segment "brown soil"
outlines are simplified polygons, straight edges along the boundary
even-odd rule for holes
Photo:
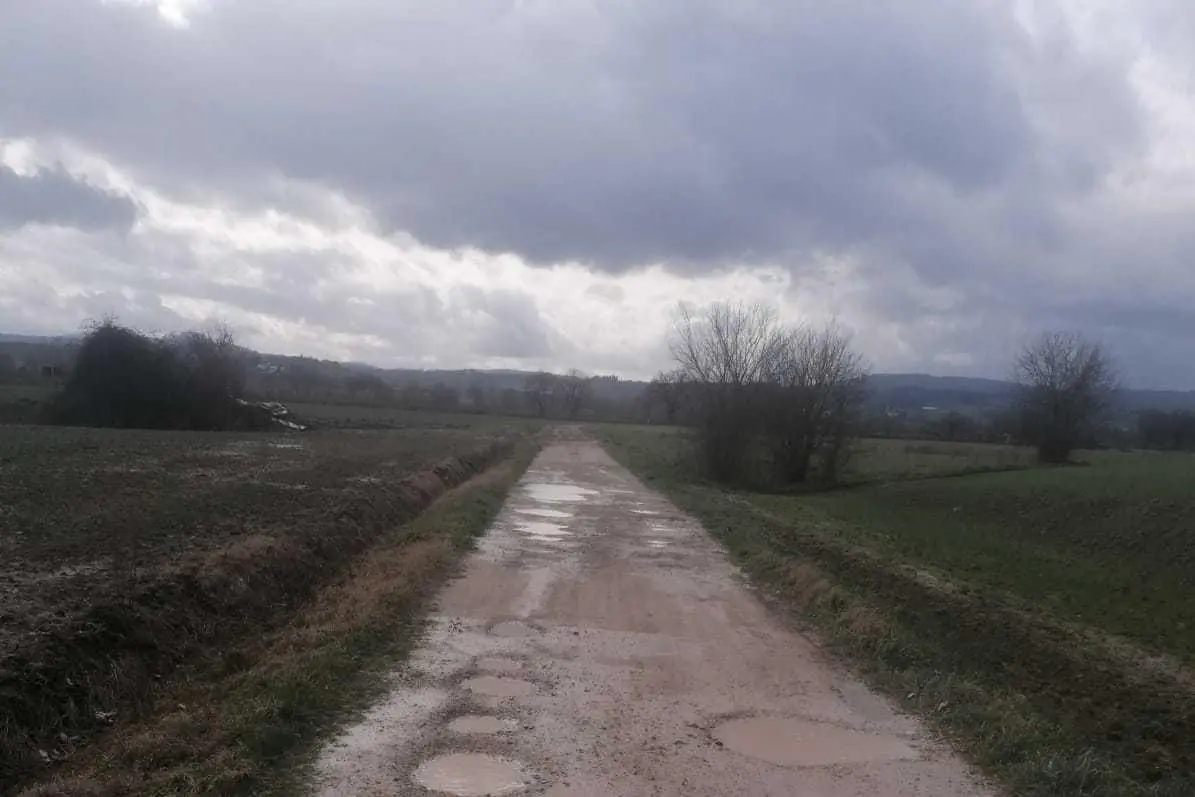
[[[298,529],[243,534],[222,547],[163,563],[123,585],[109,580],[107,588],[88,592],[89,604],[15,643],[0,658],[0,793],[5,793],[61,758],[117,716],[125,717],[142,709],[153,684],[183,662],[218,651],[227,643],[278,624],[385,530],[413,518],[447,490],[463,482],[509,452],[510,442],[496,441],[380,486],[328,495]]]
[[[775,795],[964,797],[993,794],[955,757],[926,735],[920,724],[833,667],[814,645],[782,623],[759,602],[705,531],[659,495],[650,492],[592,442],[562,440],[544,449],[460,578],[443,592],[427,639],[396,677],[393,692],[320,754],[314,788],[321,795],[424,795],[427,786],[447,794],[650,795]],[[506,720],[513,731],[461,733],[459,718],[480,716]],[[539,509],[552,509],[553,534],[526,525]]]

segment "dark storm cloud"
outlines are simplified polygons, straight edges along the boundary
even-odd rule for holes
[[[328,187],[368,207],[385,230],[405,230],[431,246],[513,252],[537,264],[574,259],[611,272],[659,261],[676,273],[708,273],[737,261],[785,265],[795,276],[808,275],[821,254],[856,263],[851,297],[879,323],[903,328],[915,353],[907,366],[934,369],[939,353],[968,355],[976,372],[1004,375],[1008,341],[1023,329],[1072,323],[1098,336],[1121,336],[1142,382],[1172,382],[1158,363],[1178,360],[1195,340],[1195,323],[1167,309],[1195,305],[1188,206],[1155,208],[1147,191],[1129,207],[1103,198],[1149,145],[1149,118],[1128,75],[1134,54],[1080,43],[1065,16],[1039,3],[1031,34],[1005,0],[791,0],[604,0],[441,0],[433,3],[395,0],[212,0],[199,6],[188,29],[170,29],[150,7],[85,0],[0,1],[0,74],[21,77],[0,82],[0,135],[72,140],[176,199],[217,197],[229,209],[320,206],[281,184]],[[567,350],[524,295],[403,296],[401,308],[373,306],[348,289],[312,290],[322,275],[334,282],[338,263],[319,254],[271,269],[268,283],[248,288],[212,284],[199,263],[175,257],[155,287],[318,325],[344,325],[432,350],[443,318],[474,331],[453,341],[489,357],[546,357]],[[1153,0],[1138,5],[1146,38],[1174,58],[1190,58],[1195,12]],[[1090,311],[1112,295],[1119,301],[1117,313]],[[1167,286],[1161,293],[1132,284],[1136,278]]]
[[[62,169],[44,170],[30,176],[23,176],[0,164],[0,231],[15,229],[29,223],[51,224],[89,230],[108,229],[127,230],[137,219],[137,206],[125,197],[115,196],[79,181]]]
[[[1080,189],[1099,177],[1117,152],[1135,141],[1130,95],[1117,75],[1073,67],[1064,41],[1037,54],[1003,3],[865,2],[724,3],[707,0],[657,3],[359,2],[349,3],[214,0],[187,31],[168,31],[145,8],[49,0],[0,9],[0,26],[23,34],[0,54],[0,72],[30,76],[0,87],[0,108],[17,132],[74,135],[125,163],[182,186],[250,187],[261,176],[279,173],[343,188],[369,205],[382,220],[433,245],[511,251],[537,262],[575,259],[613,270],[656,260],[703,269],[736,258],[766,260],[784,252],[875,242],[936,269],[948,255],[913,237],[940,222],[925,203],[941,197],[974,205],[994,222],[1013,199]],[[1017,71],[1055,81],[1100,81],[1064,109],[1050,108],[1050,130],[1043,130],[1019,85]],[[1098,142],[1082,136],[1093,114],[1102,122]]]

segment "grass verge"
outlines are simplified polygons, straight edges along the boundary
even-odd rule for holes
[[[194,669],[175,686],[160,690],[158,704],[178,707],[147,720],[120,727],[54,781],[26,791],[26,797],[122,797],[127,794],[160,797],[201,794],[292,795],[304,792],[310,761],[320,741],[366,706],[385,689],[384,675],[412,649],[419,637],[427,603],[500,509],[506,494],[531,461],[535,446],[523,442],[513,457],[442,496],[430,509],[411,522],[384,534],[335,584],[323,590],[295,620],[262,639],[225,652],[219,660]]]
[[[805,497],[788,497],[782,510],[759,503],[761,496],[728,492],[694,480],[675,436],[655,438],[647,431],[609,427],[596,430],[616,458],[701,521],[760,587],[820,636],[830,649],[854,662],[864,677],[910,710],[920,714],[970,758],[1017,795],[1080,797],[1111,795],[1166,797],[1195,794],[1195,692],[1184,674],[1141,655],[1139,650],[1104,645],[1051,616],[1030,613],[1001,595],[909,563],[885,550],[875,552]]]

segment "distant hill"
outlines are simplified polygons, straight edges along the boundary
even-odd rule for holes
[[[1009,381],[967,377],[877,373],[869,377],[869,404],[874,411],[893,411],[917,416],[953,411],[978,416],[1007,407],[1014,387]],[[348,363],[282,355],[255,353],[254,369],[262,373],[300,368],[318,373],[325,378],[342,379],[349,375],[372,374],[397,389],[412,385],[424,388],[442,384],[463,394],[473,385],[491,393],[522,389],[531,371],[466,369],[442,370],[386,369],[362,363]],[[0,333],[0,354],[9,354],[19,361],[43,359],[56,362],[69,355],[80,338],[77,334],[54,337]],[[1120,411],[1127,415],[1146,409],[1195,409],[1195,391],[1125,390],[1119,399]],[[606,401],[623,402],[636,400],[647,386],[646,382],[608,376],[595,380],[593,396]]]

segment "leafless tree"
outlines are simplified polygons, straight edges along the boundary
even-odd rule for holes
[[[746,477],[746,455],[759,419],[758,400],[767,375],[771,372],[782,336],[775,311],[765,304],[717,303],[696,314],[687,306],[681,305],[670,343],[671,350],[685,378],[696,384],[705,459],[712,475],[720,480],[737,481]]]
[[[556,375],[546,372],[538,372],[527,377],[524,382],[524,399],[530,409],[540,417],[547,417],[553,406],[554,399],[557,392]]]
[[[570,419],[575,419],[589,403],[592,396],[592,378],[576,369],[572,369],[563,376],[555,378],[555,391],[558,395],[558,404]]]
[[[864,397],[865,373],[860,355],[852,349],[850,335],[832,323],[822,328],[798,327],[782,337],[770,362],[768,403],[769,435],[776,452],[775,459],[785,482],[804,482],[807,478],[816,457],[822,479],[834,481],[850,449],[849,442],[856,431]]]
[[[688,387],[688,381],[685,370],[678,368],[672,370],[659,372],[649,384],[645,394],[649,417],[657,404],[663,408],[665,422],[669,425],[674,425],[677,421],[685,391]]]
[[[1020,407],[1036,436],[1039,461],[1051,463],[1066,463],[1084,431],[1091,427],[1108,408],[1118,387],[1116,371],[1112,360],[1101,346],[1072,331],[1049,331],[1025,346],[1015,362],[1014,380],[1019,387]]]

